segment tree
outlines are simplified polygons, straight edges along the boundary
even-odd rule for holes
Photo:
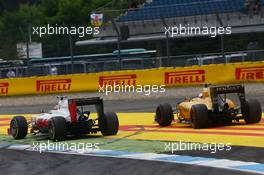
[[[36,27],[45,26],[48,24],[52,25],[56,25],[76,26],[76,27],[80,26],[85,27],[90,25],[90,13],[95,9],[111,1],[112,0],[11,0],[0,0],[0,56],[6,59],[18,59],[16,52],[16,44],[20,42],[26,42],[28,39],[28,29],[32,27]],[[33,41],[40,42],[42,43],[44,50],[44,56],[59,56],[68,55],[69,51],[68,50],[69,45],[68,40],[68,36],[56,36],[46,35],[40,38],[40,37],[36,35],[32,35]],[[73,36],[73,41],[79,40],[78,36]],[[82,50],[89,51],[90,50],[86,48]],[[87,39],[91,36],[86,36],[85,39]]]

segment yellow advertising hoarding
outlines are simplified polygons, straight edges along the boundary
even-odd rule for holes
[[[178,68],[163,68],[143,70],[120,71],[96,73],[53,76],[21,78],[0,79],[0,96],[22,95],[37,94],[59,93],[91,91],[97,91],[99,86],[103,87],[103,86],[116,84],[117,85],[158,85],[175,86],[194,85],[198,85],[207,83],[216,84],[250,82],[264,82],[264,62],[257,62],[249,63],[230,64],[221,64],[215,65],[197,66]]]

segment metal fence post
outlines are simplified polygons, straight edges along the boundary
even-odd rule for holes
[[[119,69],[122,70],[122,65],[121,50],[120,52],[121,46],[121,37],[120,39],[121,35],[120,37],[120,31],[118,29],[116,22],[115,23],[114,19],[111,20],[114,30],[116,31],[117,35],[117,40],[118,54],[119,65]]]
[[[167,67],[171,66],[170,65],[170,47],[169,38],[169,34],[167,31],[166,36],[166,47],[167,61]],[[163,27],[168,27],[168,26],[164,18],[161,18],[163,25]]]
[[[73,75],[74,71],[74,62],[73,49],[72,38],[70,32],[69,35],[69,41],[70,49],[71,63],[71,72]]]

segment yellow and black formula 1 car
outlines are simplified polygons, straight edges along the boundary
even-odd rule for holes
[[[245,94],[245,90],[244,86],[240,85],[224,86],[213,86],[209,87],[206,85],[199,97],[183,101],[177,104],[175,110],[173,110],[171,105],[166,103],[158,106],[156,110],[155,121],[161,126],[170,126],[174,118],[174,114],[177,116],[180,122],[190,123],[194,129],[199,129],[208,127],[211,124],[219,122],[226,122],[230,123],[235,120],[238,121],[242,119],[248,124],[257,123],[261,121],[262,111],[260,103],[257,100],[253,99],[246,100]],[[237,105],[235,101],[227,98],[228,94],[237,94],[238,98],[238,105],[240,102],[240,106]]]

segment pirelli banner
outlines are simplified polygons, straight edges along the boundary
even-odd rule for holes
[[[20,78],[0,79],[0,96],[19,95],[39,94],[56,93],[81,92],[84,91],[97,91],[101,87],[108,85],[155,85],[176,86],[181,86],[198,85],[207,83],[216,84],[238,83],[255,82],[264,82],[264,62],[256,62],[252,63],[230,64],[225,64],[201,66],[196,66],[180,68],[165,68],[130,71],[121,71],[97,73],[85,74],[79,74],[56,76],[35,77],[25,78]]]

